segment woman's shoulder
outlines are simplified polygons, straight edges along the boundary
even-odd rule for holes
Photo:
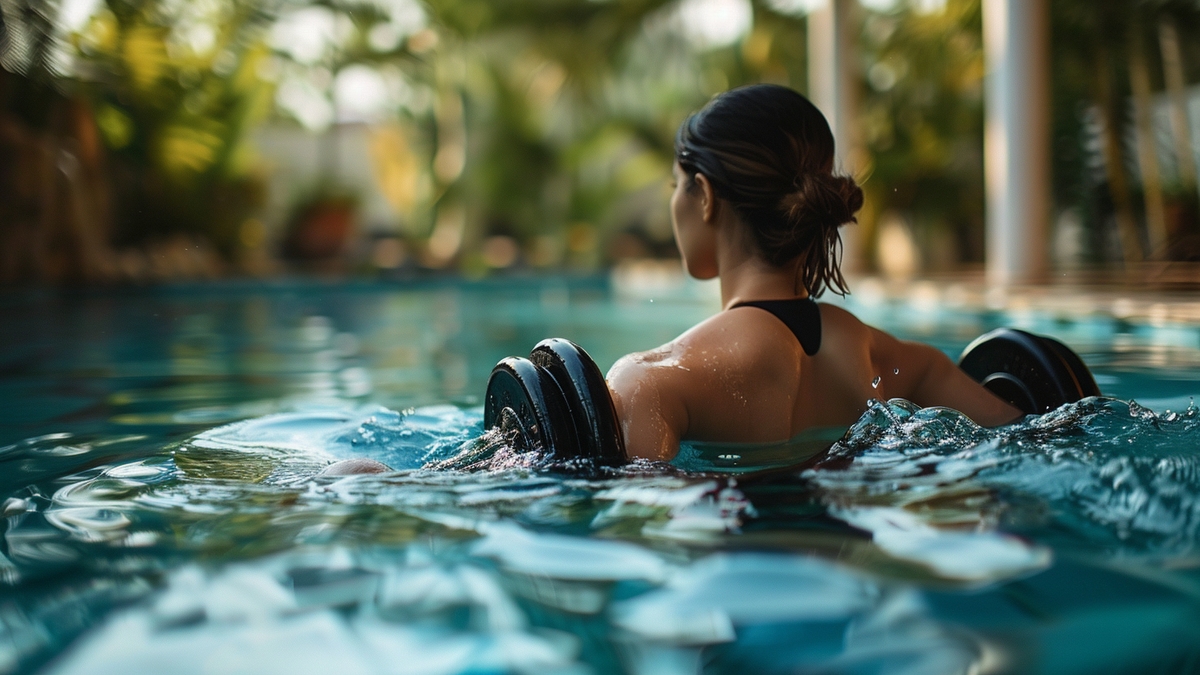
[[[835,340],[843,342],[850,341],[857,343],[867,344],[873,347],[878,330],[860,320],[855,314],[840,306],[828,303],[818,303],[821,313],[822,321],[823,343],[827,343]]]
[[[858,317],[848,310],[840,306],[834,304],[823,302],[816,303],[820,309],[823,322],[830,323],[835,323],[843,326],[855,328],[868,329],[869,327],[861,321]]]
[[[823,330],[825,334],[840,333],[835,339],[843,343],[859,344],[868,347],[873,358],[892,358],[915,347],[925,349],[927,345],[901,340],[886,332],[864,322],[851,312],[841,307],[826,303],[819,303],[822,312]]]
[[[738,308],[720,312],[702,321],[671,341],[656,348],[627,355],[614,364],[609,376],[625,374],[639,376],[655,370],[658,376],[673,375],[683,381],[692,380],[707,373],[735,371],[746,374],[761,366],[766,369],[778,369],[782,361],[788,362],[798,360],[800,351],[795,338],[784,324],[768,313],[747,308]]]

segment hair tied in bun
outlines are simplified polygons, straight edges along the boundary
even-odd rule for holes
[[[853,179],[824,172],[810,172],[797,177],[795,181],[796,189],[782,198],[781,205],[790,224],[795,228],[816,227],[821,228],[830,227],[835,228],[849,222],[856,222],[855,213],[863,206],[863,192]]]

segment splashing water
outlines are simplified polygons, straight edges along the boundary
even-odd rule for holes
[[[1097,548],[1126,554],[1185,556],[1194,553],[1200,540],[1200,409],[1193,405],[1181,412],[1156,413],[1133,402],[1092,397],[1006,427],[984,430],[956,411],[937,408],[921,409],[906,401],[872,402],[868,411],[817,467],[805,473],[832,504],[885,504],[925,513],[939,522],[989,523],[1062,545]]]

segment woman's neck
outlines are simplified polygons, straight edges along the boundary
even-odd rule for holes
[[[727,309],[736,303],[753,300],[780,299],[807,296],[807,292],[800,283],[798,272],[793,264],[780,268],[767,262],[760,256],[744,250],[735,254],[726,247],[719,256],[718,264],[722,303],[722,308]]]
[[[771,264],[762,257],[752,240],[752,236],[733,209],[723,202],[722,207],[717,213],[716,257],[718,275],[720,282],[723,310],[739,302],[804,297],[808,295],[800,280],[798,266],[800,261],[780,267]]]

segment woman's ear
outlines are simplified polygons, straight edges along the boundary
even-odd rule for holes
[[[703,173],[697,173],[695,176],[695,182],[701,193],[701,201],[700,205],[704,222],[711,224],[714,223],[717,215],[717,202],[714,188],[711,183]]]

